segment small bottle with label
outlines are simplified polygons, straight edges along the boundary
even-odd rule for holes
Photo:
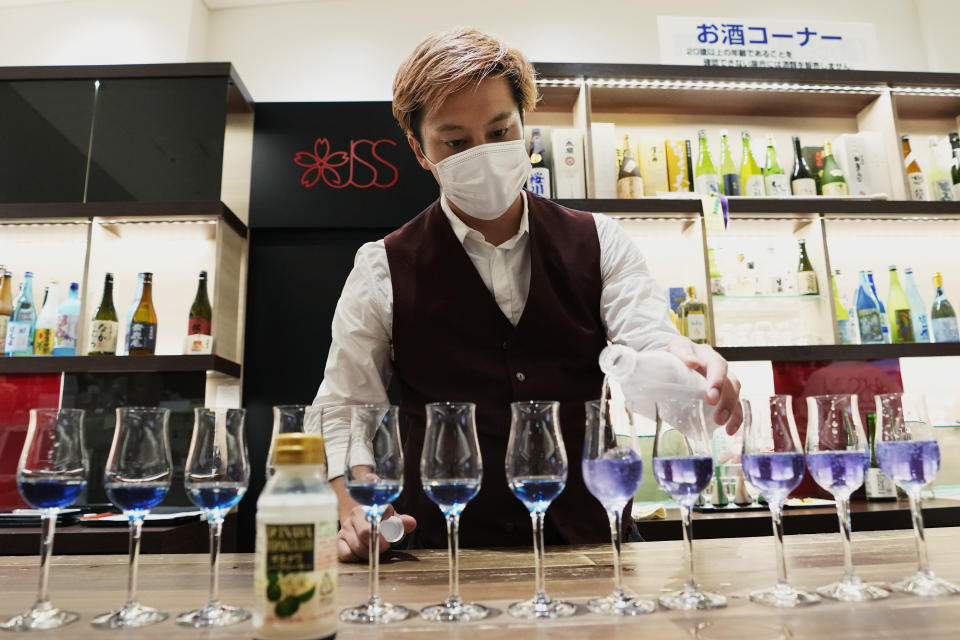
[[[336,497],[327,479],[326,463],[322,436],[297,433],[277,435],[274,447],[275,474],[268,481],[257,502],[256,529],[256,550],[254,572],[255,604],[253,623],[255,637],[262,640],[282,639],[287,640],[330,639],[335,637],[337,628],[336,599],[338,570],[337,559],[337,525],[338,517]]]
[[[143,289],[138,303],[131,320],[126,342],[128,355],[151,355],[155,354],[157,335],[157,319],[152,300],[152,273],[145,272],[141,274],[143,278]]]
[[[107,273],[105,277],[102,298],[97,310],[90,323],[90,339],[88,345],[88,355],[114,355],[117,349],[118,319],[113,300],[113,292],[114,278],[112,273]]]
[[[47,286],[45,299],[35,325],[34,344],[34,355],[43,356],[52,355],[54,347],[54,339],[56,331],[59,300],[58,283],[54,281]]]
[[[79,283],[73,282],[70,285],[67,299],[60,303],[57,312],[57,320],[54,338],[53,355],[58,356],[77,355],[77,337],[81,304],[79,298]]]
[[[707,305],[697,300],[694,286],[687,286],[687,293],[688,297],[684,304],[684,312],[682,320],[683,332],[693,343],[704,344],[709,344],[709,336],[707,324]]]

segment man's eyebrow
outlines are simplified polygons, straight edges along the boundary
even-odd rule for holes
[[[440,125],[437,129],[438,132],[444,132],[448,131],[461,130],[465,128],[464,126],[456,124],[443,124],[445,125]]]
[[[497,115],[487,122],[486,126],[488,126],[502,120],[509,118],[512,114],[512,112],[506,111]]]
[[[462,125],[449,123],[438,126],[436,130],[438,132],[444,132],[462,130],[466,128]],[[512,115],[512,112],[506,111],[498,114],[488,121],[485,126],[487,126],[506,119]]]

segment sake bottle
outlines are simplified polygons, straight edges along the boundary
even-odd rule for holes
[[[958,322],[955,310],[944,294],[942,276],[938,271],[933,278],[936,293],[930,313],[933,342],[939,343],[948,342],[960,342],[960,331],[958,331]]]
[[[211,335],[212,311],[207,292],[207,271],[200,271],[197,291],[189,312],[188,331],[188,335]]]
[[[710,155],[706,134],[706,130],[698,130],[698,156],[694,180],[696,193],[706,196],[712,193],[720,193],[719,181],[719,177]]]
[[[618,175],[617,186],[617,197],[620,199],[634,199],[643,197],[644,193],[643,188],[643,182],[638,164],[633,154],[629,136],[625,136],[622,161]]]
[[[823,176],[821,182],[821,188],[824,196],[844,196],[849,195],[849,188],[842,171],[832,153],[832,142],[828,139],[824,143]]]
[[[800,140],[798,136],[792,136],[795,157],[793,170],[791,176],[791,190],[794,196],[812,197],[817,195],[817,190],[816,181],[803,155]]]
[[[6,355],[17,356],[29,356],[33,354],[34,334],[36,319],[36,309],[34,303],[32,284],[33,280],[33,272],[26,272],[13,308],[7,328],[7,333],[4,351]]]
[[[908,136],[902,136],[902,146],[905,170],[909,185],[910,199],[914,201],[924,201],[928,200],[926,181],[914,154],[913,154]]]
[[[88,355],[112,355],[116,353],[118,336],[118,320],[113,301],[113,292],[114,278],[112,272],[105,275],[102,299],[91,321],[90,328],[90,339],[88,345]]]
[[[726,130],[720,130],[721,146],[720,187],[723,194],[729,196],[741,196],[741,191],[740,177],[733,161]]]
[[[12,284],[12,274],[0,266],[0,355],[3,355],[7,332],[7,328],[13,309]]]
[[[777,154],[772,134],[767,134],[766,139],[767,144],[764,171],[764,183],[766,195],[774,197],[782,197],[789,196],[790,192],[785,171],[778,161]]]
[[[130,324],[130,330],[127,337],[127,354],[132,355],[153,355],[156,349],[157,329],[157,319],[152,300],[152,273],[146,272],[143,275],[143,290]]]
[[[77,343],[81,305],[79,298],[79,283],[71,282],[67,299],[60,303],[57,310],[56,330],[54,337],[53,356],[71,356],[77,354]]]
[[[43,356],[53,355],[54,341],[57,323],[57,311],[59,303],[58,284],[55,280],[48,285],[46,299],[37,318],[34,336],[34,355]]]
[[[750,197],[760,197],[764,196],[764,179],[761,171],[752,152],[751,143],[751,139],[749,131],[743,131],[741,135],[742,139],[742,152],[740,172],[740,180],[742,195]]]
[[[887,304],[888,323],[891,330],[892,343],[913,343],[915,339],[910,306],[909,301],[899,281],[898,273],[895,265],[890,265],[889,270],[890,283]]]

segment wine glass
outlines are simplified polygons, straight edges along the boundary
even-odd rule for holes
[[[37,599],[30,609],[0,624],[0,628],[11,631],[23,631],[60,628],[79,619],[79,614],[55,608],[48,598],[48,576],[58,510],[71,504],[85,487],[88,462],[84,449],[83,428],[84,411],[79,409],[31,409],[26,437],[18,464],[17,481],[20,494],[29,505],[41,512],[40,578]]]
[[[821,395],[808,397],[808,424],[806,436],[807,465],[815,481],[835,497],[844,553],[845,574],[840,581],[818,588],[817,592],[822,596],[843,601],[861,601],[885,598],[890,594],[887,590],[863,582],[854,572],[850,540],[851,534],[849,501],[851,493],[863,484],[870,461],[868,442],[860,420],[857,397],[853,395]]]
[[[705,426],[703,400],[674,400],[657,400],[656,407],[656,433],[653,456],[654,473],[660,485],[679,505],[688,560],[688,581],[681,590],[665,593],[659,597],[660,605],[670,609],[689,610],[710,609],[726,607],[726,597],[700,590],[694,579],[694,562],[692,540],[692,508],[701,492],[708,486],[713,474],[710,439]]]
[[[921,491],[923,486],[932,481],[939,471],[940,463],[940,451],[922,394],[892,393],[876,395],[875,399],[878,424],[878,429],[875,442],[876,456],[882,471],[905,490],[909,499],[918,557],[918,572],[890,586],[898,592],[921,596],[950,595],[960,593],[959,587],[936,576],[929,568],[921,505]]]
[[[345,485],[350,496],[362,506],[370,524],[369,561],[369,597],[366,603],[341,611],[340,619],[345,622],[374,624],[401,621],[410,616],[412,612],[405,607],[384,602],[378,594],[380,520],[386,507],[401,494],[404,478],[403,448],[399,433],[397,407],[382,405],[358,405],[352,407],[350,433],[346,458]]]
[[[792,607],[816,604],[821,598],[815,594],[797,589],[788,584],[783,541],[783,505],[790,492],[798,486],[804,476],[804,461],[803,446],[798,435],[792,411],[792,398],[788,395],[773,395],[756,404],[756,411],[749,400],[742,400],[743,416],[743,443],[742,466],[746,478],[766,499],[771,513],[777,558],[778,580],[774,587],[752,592],[749,599],[759,604],[778,607]]]
[[[168,617],[168,613],[140,604],[137,599],[138,562],[143,521],[152,508],[162,502],[170,488],[172,469],[168,432],[169,410],[149,407],[121,407],[116,410],[116,426],[110,451],[105,466],[104,485],[111,502],[121,510],[128,519],[130,532],[128,589],[126,602],[120,609],[96,616],[91,623],[97,628],[134,628],[162,622]]]
[[[550,401],[511,402],[511,424],[505,464],[506,477],[511,492],[525,504],[531,516],[535,559],[536,591],[532,599],[511,604],[507,610],[513,616],[527,619],[564,617],[574,614],[577,606],[569,602],[553,600],[545,592],[543,524],[545,513],[553,500],[562,492],[567,480],[567,459],[559,424],[559,403]]]
[[[476,496],[480,489],[483,472],[475,421],[475,403],[441,402],[426,405],[426,429],[420,463],[420,472],[423,489],[429,498],[439,506],[446,520],[448,537],[449,573],[449,596],[444,602],[421,609],[421,618],[442,622],[462,622],[481,619],[488,615],[488,609],[480,604],[463,601],[459,594],[459,566],[458,533],[459,519],[468,502]]]
[[[219,599],[219,564],[222,528],[225,515],[241,500],[247,488],[250,472],[245,439],[245,409],[217,409],[196,408],[194,429],[186,461],[184,483],[190,500],[203,511],[210,527],[210,593],[208,602],[200,609],[181,614],[176,620],[178,624],[199,628],[226,626],[246,620],[251,614],[244,609],[222,604]]]
[[[587,488],[605,508],[609,520],[614,557],[614,591],[609,596],[588,601],[587,608],[594,613],[609,615],[632,616],[654,611],[656,606],[653,601],[634,598],[626,593],[622,586],[621,549],[621,520],[623,509],[639,488],[642,480],[643,466],[642,459],[636,450],[636,433],[631,434],[631,441],[621,445],[613,428],[608,399],[586,402],[586,429],[582,462],[582,473]],[[628,410],[626,414],[632,427],[632,416]]]
[[[307,411],[310,407],[306,405],[278,405],[273,407],[273,421],[271,438],[267,456],[266,469],[266,475],[267,479],[271,478],[275,472],[275,466],[273,462],[274,444],[278,435],[286,433],[306,433],[309,429],[310,418]]]

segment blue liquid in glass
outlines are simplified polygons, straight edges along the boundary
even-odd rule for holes
[[[870,464],[869,456],[866,452],[852,451],[827,451],[807,454],[807,465],[815,481],[823,488],[839,498],[846,498],[864,482],[866,472]]]
[[[761,492],[770,502],[783,500],[794,489],[798,486],[804,475],[804,458],[802,453],[794,452],[771,452],[756,454],[743,454],[742,459],[742,469],[747,480]]]
[[[561,493],[565,486],[565,479],[558,476],[517,476],[509,482],[509,487],[515,496],[522,501],[531,512],[545,512],[553,500]]]
[[[241,483],[226,483],[214,482],[212,483],[187,483],[188,495],[191,501],[198,507],[202,509],[215,509],[225,511],[237,504],[244,494],[246,487]]]
[[[932,481],[937,475],[940,465],[940,450],[937,442],[932,440],[926,441],[909,441],[877,442],[875,446],[877,459],[881,470],[896,483],[906,487],[922,486]]]
[[[358,503],[364,506],[377,507],[384,506],[391,503],[400,495],[403,485],[399,482],[381,482],[371,483],[347,483],[347,489],[350,496]]]
[[[49,478],[45,479],[30,479],[18,480],[18,489],[24,500],[31,506],[37,509],[61,508],[71,505],[86,485],[85,480],[61,480]]]
[[[146,511],[161,503],[169,490],[169,484],[153,483],[136,484],[128,483],[108,483],[105,488],[108,496],[112,503],[123,511]]]
[[[425,483],[423,488],[430,499],[439,506],[446,515],[460,515],[468,502],[476,496],[480,488],[480,480],[465,480],[463,481],[437,481]]]
[[[601,458],[584,458],[582,462],[582,470],[585,483],[588,489],[601,503],[607,509],[622,509],[634,495],[642,482],[643,468],[642,459],[631,449],[618,447],[605,452]]]
[[[708,486],[713,474],[713,462],[710,456],[686,456],[684,457],[657,457],[653,459],[654,474],[662,488],[674,498],[678,503],[690,505],[697,500],[697,496]]]

